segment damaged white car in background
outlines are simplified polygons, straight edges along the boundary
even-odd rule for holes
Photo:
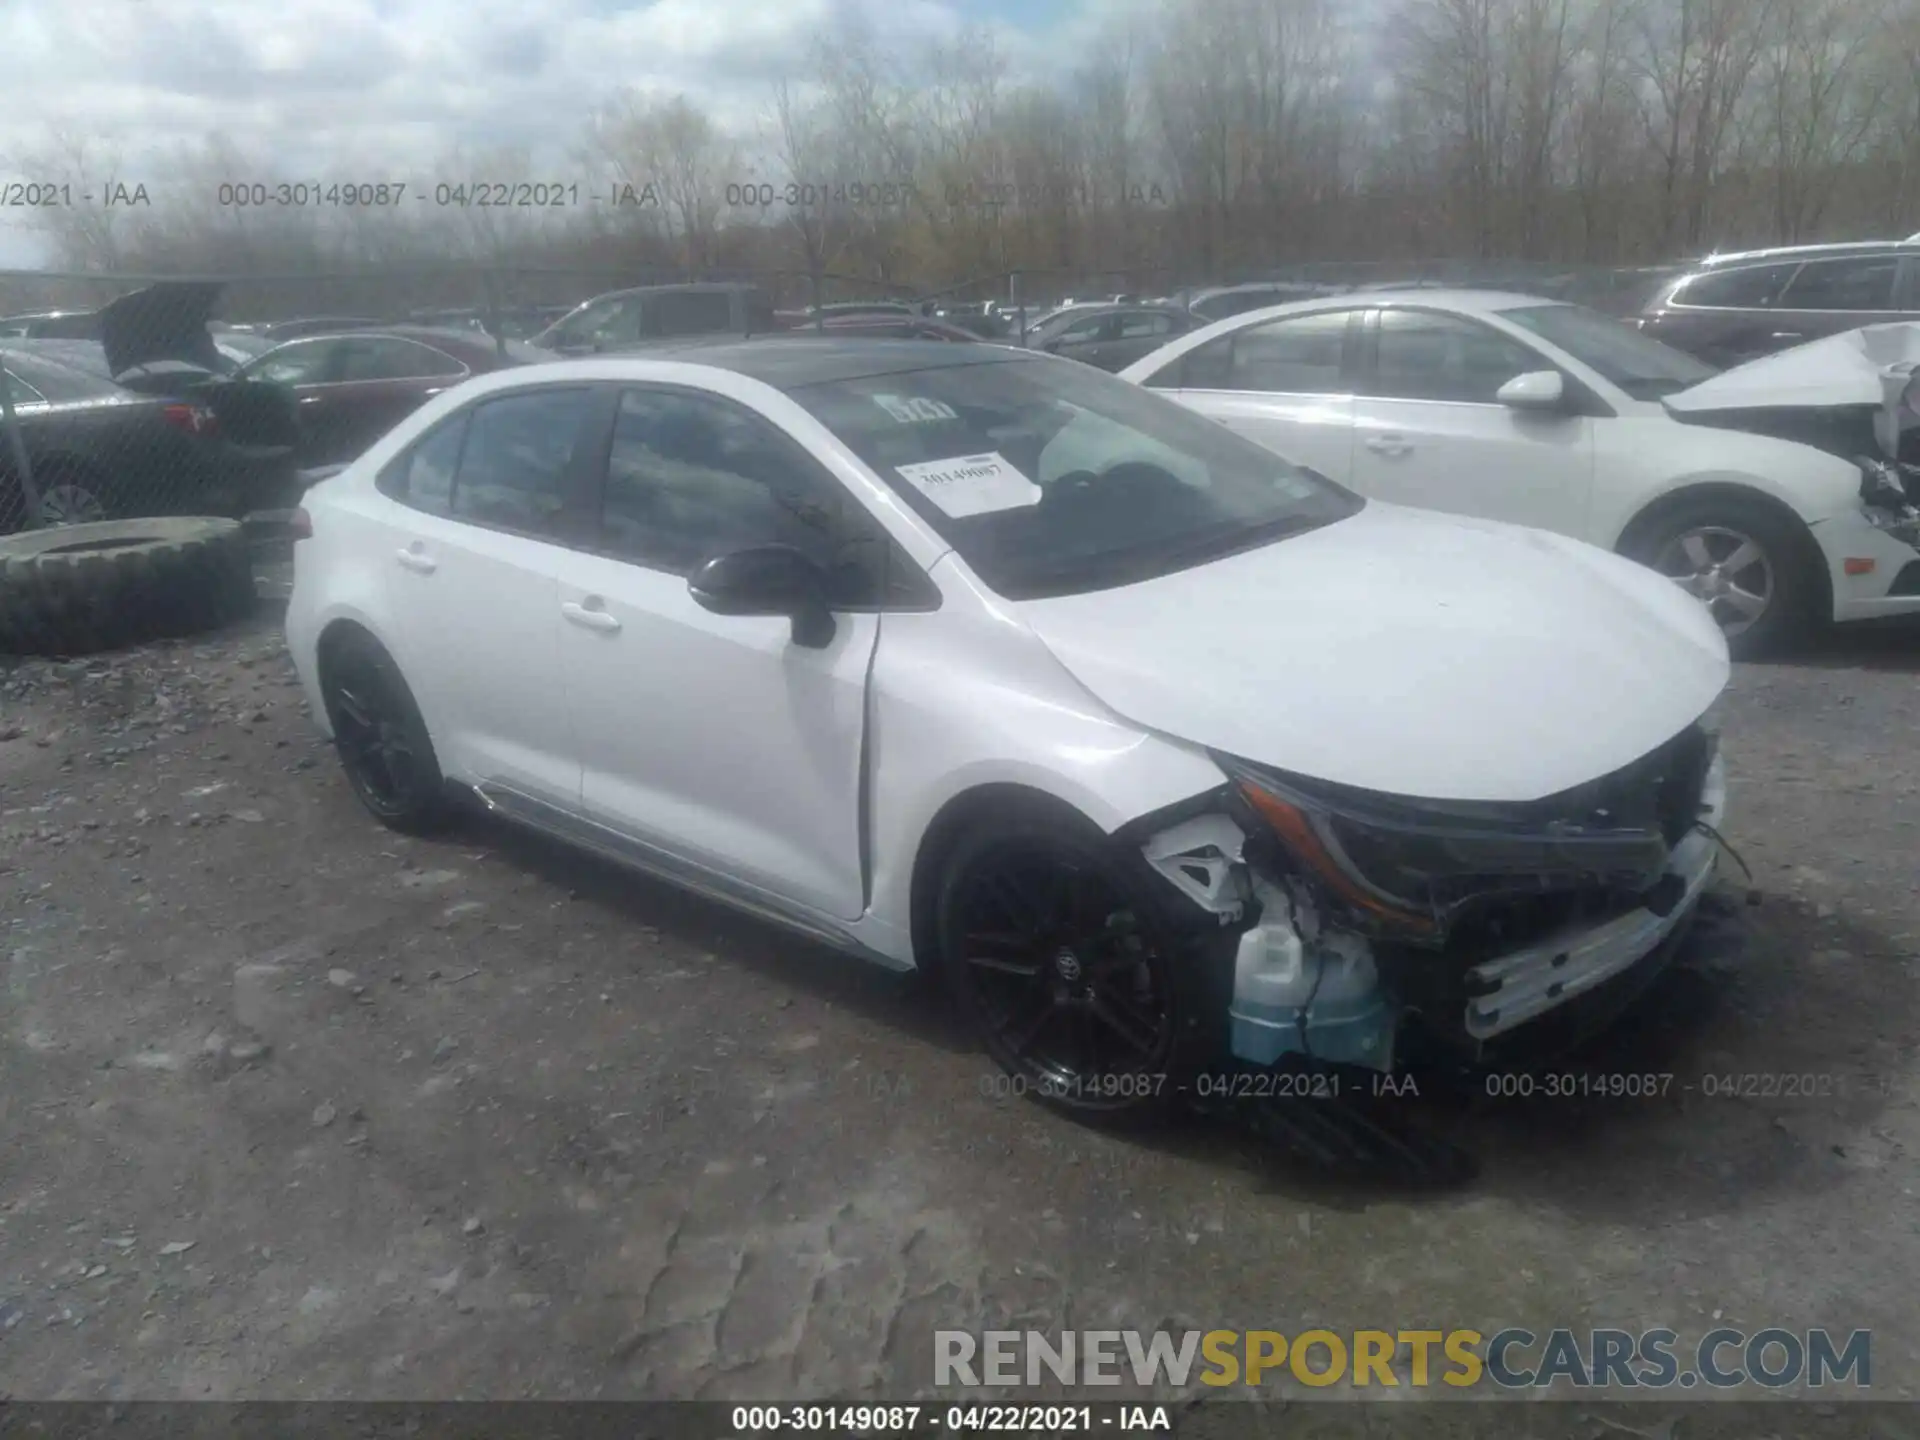
[[[1740,658],[1766,653],[1822,620],[1845,622],[1920,612],[1920,483],[1900,464],[1899,439],[1915,423],[1911,373],[1920,353],[1920,326],[1896,323],[1823,340],[1716,375],[1711,367],[1611,318],[1575,305],[1498,292],[1436,290],[1344,296],[1239,315],[1176,340],[1120,373],[1372,498],[1529,525],[1585,540],[1649,564],[1705,604]]]
[[[1366,501],[1167,401],[1076,363],[1004,347],[807,338],[558,363],[476,379],[435,399],[305,500],[286,623],[290,655],[359,798],[377,818],[402,830],[432,825],[453,789],[490,810],[896,969],[933,969],[1018,1092],[1079,1112],[1154,1109],[1279,1065],[1393,1071],[1419,1045],[1471,1060],[1558,1017],[1625,995],[1668,959],[1713,872],[1725,781],[1709,716],[1730,675],[1726,641],[1703,609],[1646,568],[1563,536]]]

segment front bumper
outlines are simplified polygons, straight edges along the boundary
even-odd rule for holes
[[[1478,963],[1467,971],[1469,999],[1463,1020],[1468,1036],[1477,1041],[1492,1040],[1569,1002],[1633,968],[1686,924],[1711,880],[1717,865],[1718,843],[1711,835],[1696,830],[1675,846],[1668,871],[1683,882],[1679,900],[1662,916],[1644,907],[1590,929],[1562,933],[1516,951]],[[1717,756],[1707,778],[1701,820],[1717,830],[1726,804],[1724,760]]]
[[[1458,1041],[1478,1048],[1602,990],[1610,991],[1652,957],[1668,957],[1716,871],[1719,843],[1705,828],[1686,833],[1669,854],[1665,913],[1644,906],[1597,923],[1576,925],[1508,951],[1474,958],[1449,978],[1434,971],[1450,962],[1432,953],[1399,958],[1396,964],[1357,935],[1324,925],[1310,894],[1252,875],[1250,896],[1260,902],[1260,919],[1238,936],[1229,1013],[1231,1053],[1240,1061],[1266,1067],[1289,1055],[1386,1071],[1395,1066],[1402,1020],[1417,1012],[1428,1034],[1436,1023]],[[1207,887],[1189,879],[1189,897],[1227,921],[1239,913],[1222,882],[1242,857],[1237,838],[1214,842],[1221,876]],[[1717,832],[1726,812],[1725,760],[1716,753],[1701,789],[1699,822]],[[1195,827],[1167,832],[1165,844],[1148,852],[1162,860],[1205,839]],[[1421,1000],[1403,983],[1411,972],[1438,984]],[[1428,1001],[1444,993],[1459,997],[1435,1010]]]
[[[1913,588],[1911,567],[1920,562],[1920,551],[1873,525],[1856,509],[1813,524],[1810,528],[1827,565],[1833,598],[1833,621],[1842,622],[1920,613],[1920,591]],[[1847,561],[1871,560],[1874,567],[1865,575],[1848,575]]]

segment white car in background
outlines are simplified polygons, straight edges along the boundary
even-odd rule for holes
[[[1920,611],[1920,517],[1894,447],[1875,439],[1885,359],[1906,348],[1903,337],[1863,354],[1857,332],[1716,376],[1712,368],[1592,310],[1533,297],[1493,292],[1425,290],[1351,295],[1240,314],[1177,340],[1119,372],[1370,498],[1532,526],[1585,540],[1652,565],[1709,606],[1737,657],[1765,652],[1816,618],[1846,621]],[[1808,387],[1823,380],[1845,393],[1823,396]]]
[[[362,803],[396,829],[432,825],[451,785],[498,813],[898,969],[932,968],[1016,1086],[1074,1111],[1151,1109],[1222,1069],[1313,1063],[1391,1070],[1417,1035],[1473,1055],[1657,974],[1714,870],[1725,783],[1708,715],[1730,675],[1725,642],[1703,611],[1639,565],[1536,531],[1367,502],[1178,407],[1081,364],[1003,346],[785,336],[531,367],[471,379],[432,400],[304,500],[286,628],[294,665]]]

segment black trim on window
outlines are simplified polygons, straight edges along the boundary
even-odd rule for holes
[[[375,476],[375,488],[383,496],[417,513],[448,519],[453,518],[450,507],[453,487],[457,480],[459,465],[464,456],[469,409],[461,409],[430,427],[386,463]],[[449,508],[444,510],[429,509],[414,502],[408,485],[413,462],[419,452],[450,428],[458,426],[461,431],[460,442],[450,471],[448,492]]]
[[[377,491],[413,512],[464,526],[572,548],[584,548],[577,543],[591,513],[582,503],[588,487],[587,468],[591,463],[592,449],[586,442],[591,436],[596,396],[590,395],[590,403],[575,438],[573,451],[562,477],[562,505],[551,531],[525,529],[492,522],[456,510],[461,475],[474,412],[496,401],[552,393],[593,392],[598,387],[578,382],[513,387],[478,397],[428,429],[384,465],[374,479]],[[400,483],[410,470],[415,453],[453,424],[463,427],[450,481],[446,511],[430,510],[413,503]]]
[[[910,558],[876,515],[782,426],[752,407],[708,389],[660,382],[596,382],[598,393],[577,454],[591,457],[582,500],[586,522],[579,540],[570,547],[622,564],[687,579],[693,572],[636,557],[609,543],[604,529],[605,499],[613,442],[624,395],[630,391],[677,395],[737,408],[771,430],[790,447],[799,463],[810,468],[817,483],[828,492],[838,494],[844,502],[843,516],[863,517],[872,537],[888,547],[884,568],[887,584],[903,591],[901,598],[888,602],[860,604],[833,603],[831,610],[838,614],[925,613],[941,609],[942,593],[923,569]],[[845,543],[851,545],[866,537],[849,535]]]
[[[1379,340],[1382,316],[1387,312],[1424,314],[1476,326],[1499,339],[1535,355],[1542,371],[1550,370],[1560,374],[1569,403],[1559,414],[1569,417],[1596,418],[1618,418],[1618,413],[1598,392],[1528,342],[1488,323],[1481,317],[1431,306],[1413,305],[1392,305],[1372,308],[1367,316],[1363,363],[1353,378],[1354,393],[1358,399],[1419,404],[1457,404],[1502,409],[1497,401],[1437,400],[1382,394],[1377,392]]]

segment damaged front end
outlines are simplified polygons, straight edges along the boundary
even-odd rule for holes
[[[1920,550],[1920,324],[1908,322],[1870,326],[1827,338],[1736,367],[1666,399],[1668,413],[1683,423],[1740,431],[1804,444],[1858,465],[1862,475],[1860,499],[1868,523],[1903,543]]]
[[[1141,848],[1148,863],[1234,940],[1229,1042],[1235,1060],[1262,1068],[1293,1058],[1391,1073],[1410,1039],[1468,1061],[1484,1058],[1495,1041],[1657,962],[1691,914],[1714,871],[1726,786],[1716,736],[1698,723],[1632,766],[1560,795],[1524,804],[1415,801],[1335,786],[1217,755],[1230,780],[1216,809],[1150,835]]]

